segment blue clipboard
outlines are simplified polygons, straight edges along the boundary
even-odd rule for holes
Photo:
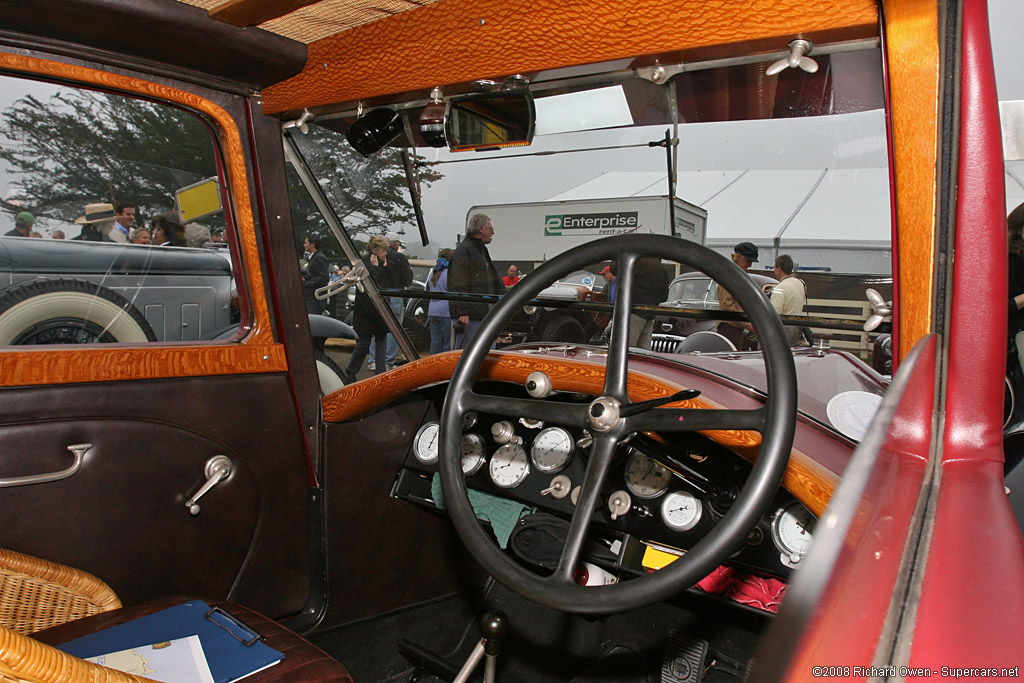
[[[191,601],[64,643],[58,649],[81,658],[92,657],[195,635],[199,637],[211,673],[216,683],[230,683],[275,664],[283,658],[283,654],[261,642],[261,636],[222,610],[212,608],[204,601]]]

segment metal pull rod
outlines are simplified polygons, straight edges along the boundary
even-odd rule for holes
[[[200,507],[197,503],[200,498],[208,492],[221,481],[227,478],[231,474],[232,466],[230,459],[226,456],[222,455],[217,455],[208,460],[204,469],[204,474],[208,479],[195,494],[185,502],[185,506],[189,511],[192,516],[198,516],[201,511]]]

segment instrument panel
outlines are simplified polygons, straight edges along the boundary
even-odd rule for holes
[[[666,550],[686,550],[703,537],[726,512],[749,471],[750,463],[698,433],[676,433],[661,437],[638,434],[621,445],[604,486],[590,535],[607,534],[606,546],[625,547],[628,540]],[[572,516],[593,440],[588,430],[502,416],[470,413],[464,418],[461,440],[462,467],[468,488],[518,502],[534,511],[552,514],[568,520]],[[810,550],[815,517],[791,495],[780,489],[768,511],[729,562],[764,574],[786,578]],[[436,472],[440,439],[439,403],[434,404],[417,432],[391,495],[434,509],[430,492]],[[625,570],[644,571],[626,557],[619,557]]]

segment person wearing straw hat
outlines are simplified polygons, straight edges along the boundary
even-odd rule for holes
[[[106,203],[91,203],[86,205],[84,215],[76,219],[75,223],[82,226],[80,235],[72,240],[114,242],[109,235],[114,223],[116,215],[113,205]]]

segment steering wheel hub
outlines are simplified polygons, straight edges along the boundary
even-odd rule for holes
[[[609,396],[601,396],[593,401],[589,406],[587,412],[587,417],[589,426],[592,430],[602,433],[609,432],[621,423],[620,412],[620,402],[614,398]]]

